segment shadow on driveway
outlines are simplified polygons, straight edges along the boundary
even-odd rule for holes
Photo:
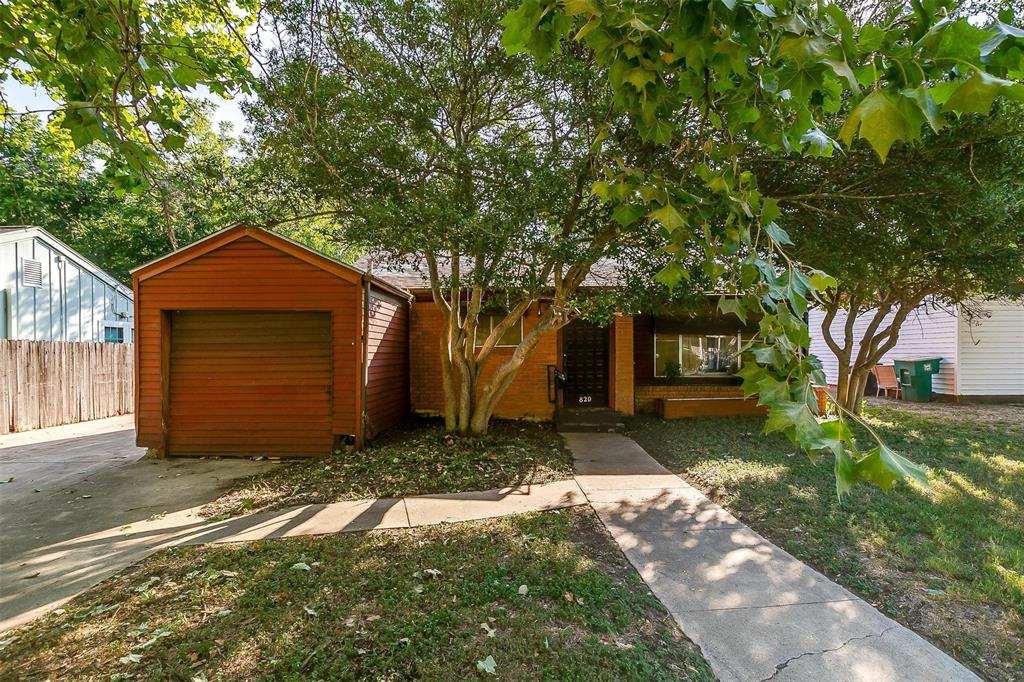
[[[131,414],[126,416],[6,436],[0,442],[0,481],[10,481],[0,486],[0,632],[43,613],[180,534],[191,534],[207,523],[192,510],[217,497],[234,480],[276,465],[248,460],[174,459],[163,460],[143,459],[146,450],[135,446]]]

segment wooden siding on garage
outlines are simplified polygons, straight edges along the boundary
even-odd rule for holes
[[[329,452],[333,444],[331,416],[331,315],[323,312],[259,311],[181,311],[171,314],[169,455],[319,455]]]
[[[163,328],[172,314],[164,311],[204,310],[209,311],[316,311],[332,313],[333,376],[332,431],[335,435],[357,435],[360,397],[360,363],[361,276],[356,272],[330,272],[326,266],[340,271],[344,267],[275,236],[240,225],[176,254],[136,270],[136,334],[138,378],[137,443],[144,447],[164,448],[165,403],[171,397],[164,392],[169,380],[162,358],[168,353],[173,330]],[[321,268],[310,260],[323,259],[328,265]],[[305,257],[300,257],[286,251],[285,247]]]
[[[409,366],[408,362],[409,324],[409,312],[408,301],[372,287],[370,291],[367,320],[366,393],[366,436],[370,437],[399,422],[409,412]]]

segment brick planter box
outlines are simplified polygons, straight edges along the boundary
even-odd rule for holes
[[[655,385],[637,386],[635,390],[636,408],[638,412],[654,413],[663,418],[670,419],[704,416],[762,415],[766,413],[766,408],[757,405],[756,398],[744,399],[742,390],[739,386],[718,384],[680,384],[678,385]]]

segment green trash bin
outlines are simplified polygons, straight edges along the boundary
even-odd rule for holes
[[[939,372],[942,357],[925,357],[927,358],[904,359],[894,360],[894,369],[901,387],[901,392],[903,400],[918,402],[927,402],[931,400],[932,394],[932,376]]]

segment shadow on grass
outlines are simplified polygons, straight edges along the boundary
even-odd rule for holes
[[[203,513],[208,516],[236,515],[259,509],[267,510],[302,504],[327,503],[348,500],[473,491],[541,483],[572,478],[572,458],[550,425],[528,422],[496,420],[486,435],[480,437],[447,435],[439,419],[412,418],[401,425],[383,434],[359,452],[343,452],[331,457],[286,463],[280,467],[238,482],[222,497],[206,506]]]
[[[866,414],[887,444],[930,469],[931,492],[901,482],[889,493],[859,485],[842,504],[836,499],[831,461],[812,462],[780,435],[762,436],[762,418],[697,419],[665,422],[640,417],[629,423],[630,435],[667,467],[680,474],[790,552],[849,587],[938,644],[948,652],[994,679],[1010,679],[1024,667],[1024,438],[1003,425],[956,420],[889,407],[871,407]],[[867,445],[867,434],[859,431],[858,440]]]
[[[407,531],[267,541],[223,547],[183,548],[165,551],[107,581],[73,601],[67,609],[25,629],[0,654],[5,673],[28,678],[39,673],[80,677],[133,672],[137,678],[188,679],[200,672],[236,679],[460,679],[482,677],[475,664],[491,655],[504,679],[710,679],[706,665],[634,574],[589,510],[518,516],[482,524],[458,524]]]

